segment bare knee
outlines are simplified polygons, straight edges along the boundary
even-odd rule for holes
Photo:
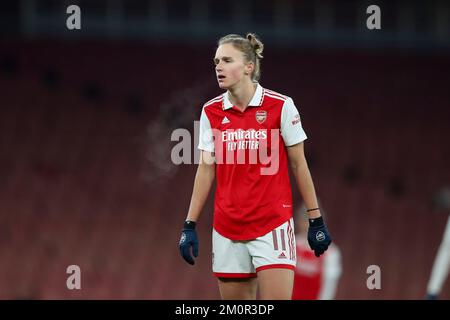
[[[218,280],[220,293],[223,300],[255,300],[256,298],[257,285],[256,278],[244,278],[243,279],[237,278],[219,278]]]

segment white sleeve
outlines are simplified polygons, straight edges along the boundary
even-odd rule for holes
[[[341,255],[340,251],[336,245],[334,245],[328,249],[329,251],[324,257],[324,264],[323,277],[321,289],[319,295],[319,300],[333,300],[335,296],[337,289],[338,282],[342,272],[342,268]]]
[[[210,152],[214,152],[214,144],[213,131],[212,131],[210,122],[205,112],[205,110],[203,107],[200,119],[199,130],[199,140],[198,149]]]
[[[447,221],[445,232],[444,236],[437,253],[433,266],[430,279],[429,280],[427,288],[427,293],[430,294],[437,295],[439,294],[446,279],[448,274],[450,262],[450,215]]]
[[[299,143],[307,139],[307,137],[302,127],[301,120],[299,113],[293,102],[292,98],[287,98],[284,103],[281,114],[281,134],[283,138],[284,142],[286,146],[291,146]]]

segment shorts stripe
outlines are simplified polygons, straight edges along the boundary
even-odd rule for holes
[[[293,250],[293,231],[289,220],[288,227],[288,235],[289,239],[290,255],[290,259],[293,260],[295,259],[295,254]]]
[[[297,256],[296,250],[295,237],[295,233],[293,227],[291,229],[292,239],[292,243],[293,259],[295,260],[297,259],[296,254]]]
[[[290,225],[288,224],[287,232],[288,236],[289,252],[289,259],[292,260],[292,253],[291,240]]]
[[[295,270],[295,266],[294,265],[286,264],[268,264],[270,265],[266,265],[256,268],[256,272],[257,272],[268,269],[279,268],[286,269]]]
[[[285,251],[286,251],[285,236],[285,231],[284,229],[280,229],[281,234],[282,250]]]
[[[273,230],[272,231],[272,236],[273,240],[274,250],[278,250],[278,245],[277,236],[276,229],[275,229]]]

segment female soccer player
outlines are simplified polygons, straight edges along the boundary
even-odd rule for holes
[[[316,256],[320,256],[330,245],[331,239],[318,207],[314,186],[304,153],[304,141],[307,137],[302,127],[300,116],[292,98],[262,87],[259,83],[263,44],[254,34],[249,33],[244,37],[233,34],[220,38],[214,59],[215,70],[219,87],[226,92],[204,104],[200,119],[199,147],[201,156],[194,183],[190,205],[179,243],[180,253],[188,263],[194,264],[193,256],[198,257],[198,241],[195,227],[214,180],[216,178],[213,232],[213,272],[218,279],[219,289],[222,299],[257,299],[257,288],[261,299],[291,299],[296,260],[292,213],[292,198],[288,170],[288,159],[309,215],[309,243]]]
[[[309,224],[305,206],[303,205],[294,212],[294,218],[296,229],[296,246],[297,259],[300,260],[295,271],[292,300],[331,300],[335,299],[338,285],[342,272],[342,264],[341,251],[334,241],[322,256],[316,257],[309,248],[307,237],[307,232]],[[319,199],[318,203],[321,208],[322,218],[326,215]]]

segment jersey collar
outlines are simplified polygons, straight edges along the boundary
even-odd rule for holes
[[[263,88],[258,82],[256,90],[248,106],[260,106],[262,105],[263,97]],[[228,91],[223,94],[223,109],[226,110],[232,108],[233,106],[228,97]]]

